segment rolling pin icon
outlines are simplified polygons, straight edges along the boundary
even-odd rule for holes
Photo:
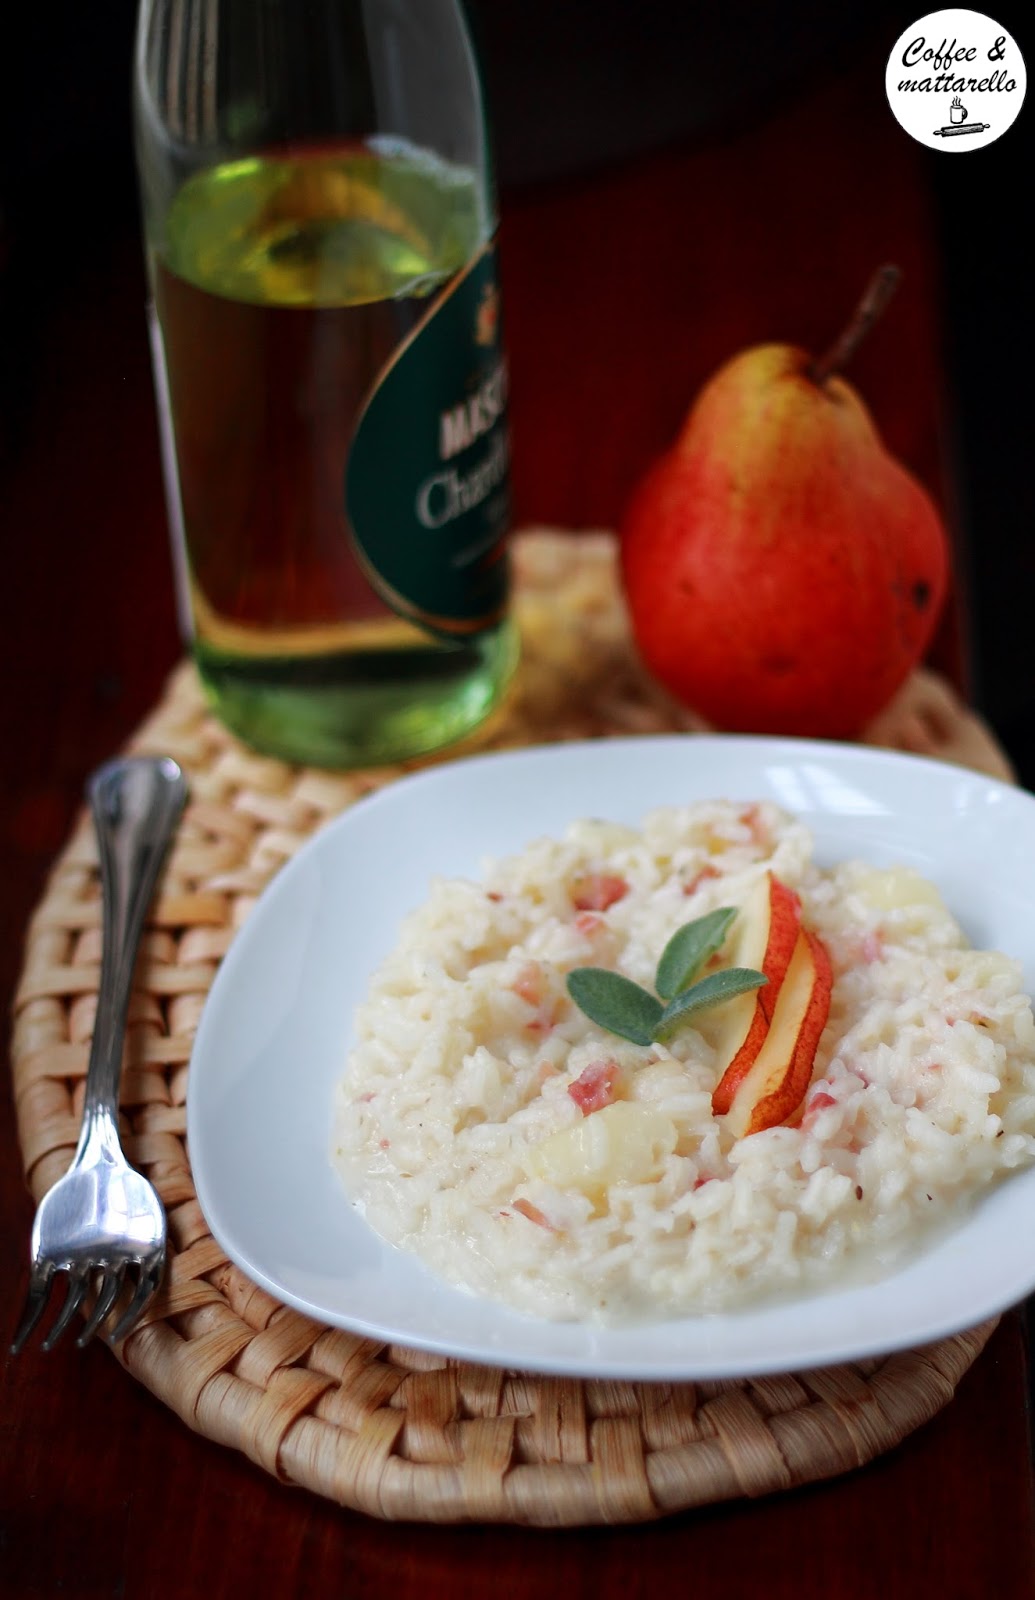
[[[957,95],[950,104],[950,124],[934,130],[935,136],[955,136],[986,131],[989,125],[982,123],[973,124],[967,123],[968,112]]]

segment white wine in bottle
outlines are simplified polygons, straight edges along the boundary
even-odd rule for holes
[[[153,304],[152,334],[169,506],[185,622],[199,670],[215,710],[230,729],[257,748],[296,762],[345,767],[395,760],[445,745],[475,727],[499,699],[516,661],[515,634],[507,617],[509,496],[506,368],[495,255],[496,212],[482,91],[469,29],[457,0],[141,0],[135,71],[136,142]]]

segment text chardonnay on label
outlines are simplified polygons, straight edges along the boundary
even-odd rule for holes
[[[467,23],[455,0],[142,0],[135,80],[136,134],[153,302],[152,335],[169,506],[185,618],[199,670],[216,710],[230,728],[259,749],[296,761],[350,767],[419,754],[464,735],[495,705],[513,669],[517,646],[507,614],[509,495],[506,367],[495,253],[496,216],[481,90]]]

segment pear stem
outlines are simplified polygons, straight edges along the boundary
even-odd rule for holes
[[[883,313],[894,294],[901,279],[901,270],[894,264],[884,264],[872,277],[848,324],[836,340],[820,359],[809,365],[808,376],[820,387],[831,376],[845,366]]]

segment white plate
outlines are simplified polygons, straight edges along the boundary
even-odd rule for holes
[[[1022,961],[1029,993],[1035,988],[1035,800],[1018,790],[959,768],[909,757],[829,744],[730,737],[682,736],[562,745],[462,760],[401,780],[355,806],[306,845],[266,890],[222,964],[202,1016],[188,1079],[188,1141],[199,1200],[215,1236],[236,1264],[272,1294],[317,1319],[383,1340],[524,1370],[643,1379],[737,1376],[805,1368],[918,1345],[969,1326],[1023,1298],[1035,1285],[1035,1168],[1012,1178],[983,1198],[967,1221],[907,1266],[877,1284],[841,1289],[762,1309],[614,1329],[537,1320],[444,1286],[412,1256],[383,1243],[351,1208],[330,1162],[332,1101],[351,1040],[352,1016],[375,966],[393,948],[402,916],[422,901],[432,875],[478,875],[483,857],[511,852],[586,815],[634,823],[655,806],[714,798],[772,799],[803,818],[813,830],[820,862],[858,855],[878,863],[910,862],[936,882],[973,944],[1001,948]]]

